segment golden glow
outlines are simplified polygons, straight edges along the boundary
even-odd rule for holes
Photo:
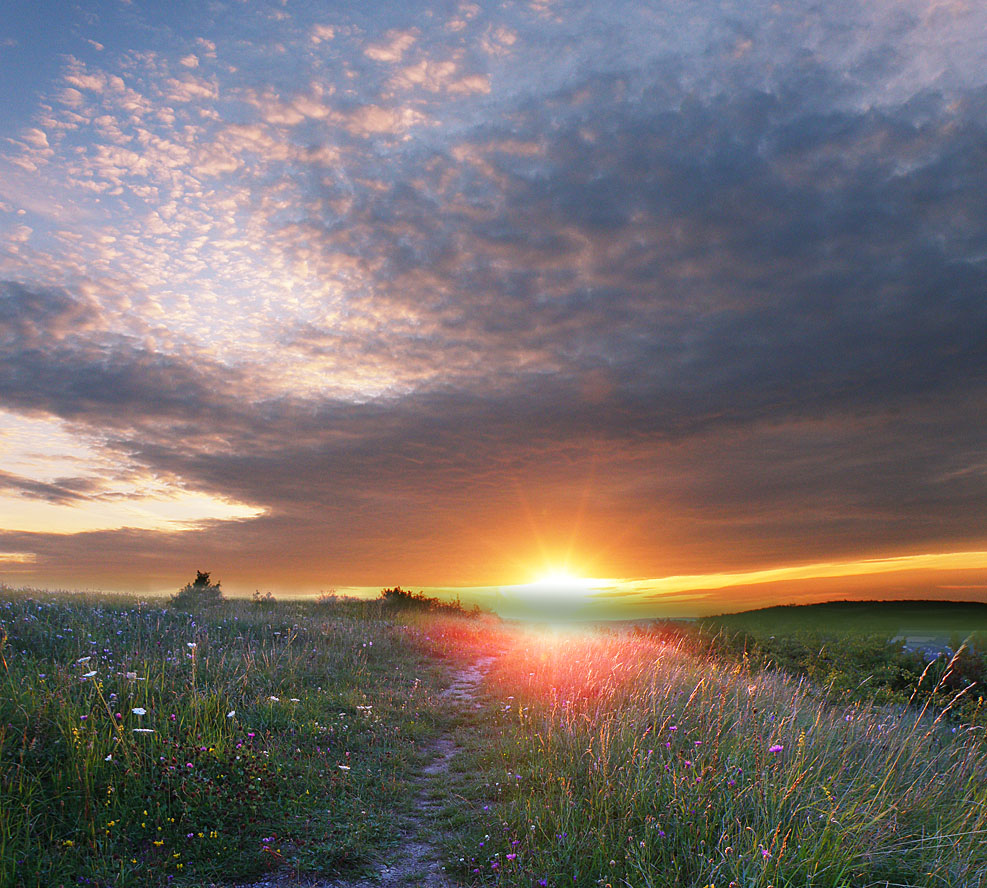
[[[874,559],[814,563],[805,565],[774,568],[744,572],[670,576],[661,578],[622,581],[624,590],[665,597],[666,593],[707,592],[733,587],[790,581],[876,575],[901,571],[924,570],[968,570],[987,569],[987,550],[949,553],[929,553]]]
[[[574,589],[583,588],[591,589],[598,582],[591,578],[582,577],[563,569],[555,569],[540,575],[528,585],[535,588],[542,588],[553,589],[570,587]]]
[[[187,487],[181,479],[152,473],[140,465],[132,464],[104,445],[96,435],[84,435],[56,418],[26,417],[0,410],[0,457],[5,471],[28,485],[37,485],[35,492],[11,490],[0,493],[0,531],[68,534],[125,528],[174,532],[196,529],[211,521],[245,520],[264,514],[263,509]],[[12,563],[25,562],[18,552],[1,560]]]
[[[252,518],[262,515],[264,511],[203,493],[155,485],[156,490],[148,491],[131,488],[114,490],[112,500],[94,499],[71,505],[0,495],[0,530],[21,532],[69,534],[123,528],[169,531],[191,530],[202,526],[203,522]]]
[[[581,576],[564,569],[553,569],[539,575],[532,581],[527,583],[501,587],[499,592],[509,599],[534,602],[581,604],[587,602],[609,586],[614,581]]]
[[[797,602],[813,592],[819,582],[843,578],[893,576],[911,573],[924,578],[927,588],[980,590],[987,587],[978,574],[969,579],[968,572],[987,572],[987,550],[914,554],[882,558],[823,562],[739,572],[628,578],[587,577],[562,569],[548,570],[526,583],[502,586],[466,587],[425,587],[424,592],[463,600],[511,617],[599,619],[648,617],[655,615],[694,615]],[[957,571],[968,585],[962,586],[942,584]],[[875,597],[884,597],[879,586],[875,586]],[[752,590],[764,588],[759,595]]]

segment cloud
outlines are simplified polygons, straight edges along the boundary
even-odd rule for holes
[[[335,28],[330,25],[318,24],[312,27],[310,34],[310,42],[317,45],[323,42],[333,40],[335,36]]]
[[[170,54],[134,53],[103,71],[69,62],[58,107],[21,130],[6,158],[47,201],[5,232],[0,295],[0,402],[15,410],[42,412],[107,432],[107,447],[146,468],[269,510],[251,522],[201,531],[203,552],[250,550],[252,565],[279,562],[284,539],[309,579],[333,564],[354,583],[410,562],[437,583],[445,563],[478,580],[496,580],[496,567],[576,536],[630,573],[663,569],[691,574],[774,563],[796,550],[816,558],[970,542],[987,480],[973,417],[983,410],[987,210],[979,199],[987,102],[977,10],[882,3],[836,11],[807,4],[733,4],[698,20],[676,8],[559,2],[490,10],[467,4],[433,20],[388,13],[373,23],[344,11],[259,25],[245,12],[238,41],[185,42]],[[3,547],[64,559],[84,546],[26,536],[4,540]],[[133,554],[150,538],[123,533],[95,540]],[[54,477],[19,493],[72,496]],[[190,542],[163,544],[161,563]]]
[[[94,484],[91,479],[77,478],[58,479],[55,483],[45,483],[22,477],[0,470],[0,490],[9,490],[29,498],[38,499],[57,504],[68,504],[81,502],[86,498],[86,494],[94,489]]]
[[[385,42],[370,45],[365,48],[364,53],[367,57],[377,62],[386,63],[399,62],[407,50],[417,41],[420,32],[416,28],[405,30],[393,29],[387,33]]]

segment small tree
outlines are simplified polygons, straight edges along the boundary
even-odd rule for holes
[[[190,611],[217,605],[223,600],[220,583],[211,581],[209,572],[198,571],[195,580],[181,588],[170,600],[171,605],[178,609]]]

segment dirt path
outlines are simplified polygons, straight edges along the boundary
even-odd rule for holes
[[[224,888],[453,888],[454,883],[443,873],[438,849],[433,842],[430,821],[446,804],[441,791],[452,760],[460,749],[450,736],[442,736],[432,742],[425,750],[433,759],[421,772],[413,813],[403,834],[401,843],[390,855],[390,865],[383,865],[378,880],[331,880],[298,878],[289,874],[276,873],[265,879],[245,884],[229,885]],[[438,695],[449,706],[461,709],[479,708],[476,698],[478,688],[495,657],[484,657],[469,666],[457,670],[449,687]]]
[[[430,840],[429,820],[445,806],[445,802],[436,800],[436,789],[449,770],[450,762],[460,749],[450,737],[440,737],[430,745],[430,751],[435,755],[434,760],[423,769],[412,821],[414,835],[409,836],[395,855],[396,861],[392,866],[382,870],[379,886],[383,888],[408,888],[422,886],[426,888],[452,888],[452,883],[443,873],[437,850]],[[480,707],[475,698],[478,687],[494,658],[482,658],[475,663],[456,672],[452,684],[438,696],[451,705],[461,708]],[[364,885],[353,885],[346,888],[364,888]]]

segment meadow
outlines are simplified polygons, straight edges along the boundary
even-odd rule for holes
[[[951,705],[949,657],[931,666],[906,705],[847,694],[734,649],[735,638],[701,627],[559,628],[512,625],[406,595],[371,601],[225,602],[194,614],[140,601],[5,591],[0,601],[3,684],[0,713],[0,885],[228,885],[264,876],[286,884],[331,884],[336,879],[379,881],[381,868],[407,853],[408,836],[426,831],[448,878],[465,886],[838,888],[987,885],[987,755],[982,728]],[[482,662],[486,677],[471,706],[441,696],[458,669]],[[419,814],[423,772],[441,742],[452,751],[448,769],[429,784],[432,796],[428,820]],[[407,885],[427,883],[421,874],[408,874]]]

